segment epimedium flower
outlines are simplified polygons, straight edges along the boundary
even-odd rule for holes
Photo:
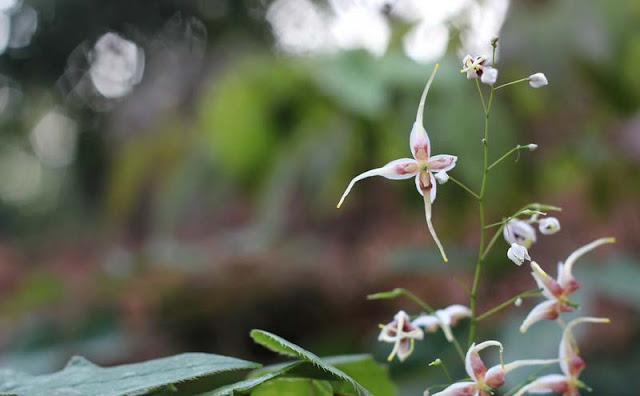
[[[536,322],[544,319],[553,320],[557,319],[561,312],[572,312],[576,304],[569,300],[569,296],[579,288],[579,284],[572,273],[573,266],[579,257],[601,245],[615,242],[615,238],[600,238],[578,249],[571,254],[564,263],[560,262],[558,265],[558,275],[556,280],[551,277],[535,262],[531,262],[532,273],[531,273],[537,284],[542,290],[543,296],[547,299],[534,307],[521,325],[520,330],[523,334],[529,327]]]
[[[439,155],[431,156],[431,146],[429,137],[423,125],[423,115],[425,99],[439,66],[436,65],[425,87],[420,100],[415,121],[410,134],[410,149],[414,158],[404,158],[392,161],[382,167],[370,170],[359,175],[352,179],[337,205],[339,209],[355,183],[363,179],[374,176],[380,176],[394,180],[398,180],[414,178],[418,192],[423,196],[427,226],[445,262],[449,261],[434,229],[431,220],[431,206],[436,197],[436,180],[434,175],[449,171],[456,166],[457,157],[452,155]]]
[[[542,234],[547,235],[551,235],[557,233],[561,228],[560,224],[557,218],[553,217],[547,217],[538,221],[539,226],[539,230]]]
[[[604,318],[582,317],[571,321],[564,329],[559,348],[559,362],[561,370],[563,374],[553,374],[542,376],[528,384],[519,390],[514,396],[519,396],[529,393],[541,393],[556,392],[561,393],[565,396],[579,396],[579,389],[586,386],[579,380],[579,376],[586,366],[585,362],[578,354],[578,349],[574,341],[575,339],[572,334],[572,330],[575,325],[582,323],[609,323],[610,319]]]
[[[506,374],[515,369],[520,367],[534,365],[543,365],[558,362],[558,359],[540,360],[535,359],[527,360],[520,360],[507,364],[502,364],[502,354],[503,348],[501,343],[493,340],[489,340],[476,345],[475,343],[470,346],[465,358],[465,369],[471,380],[472,381],[461,381],[453,384],[432,396],[488,396],[493,394],[493,390],[503,385],[505,381]],[[499,347],[501,363],[492,367],[487,369],[479,354],[483,350],[492,346]]]
[[[511,247],[507,250],[507,257],[513,262],[520,267],[524,262],[526,260],[530,262],[531,258],[526,247],[523,246],[516,243],[512,243]]]
[[[397,353],[399,361],[404,361],[413,352],[415,340],[422,340],[424,336],[423,331],[418,327],[412,324],[410,319],[405,311],[399,311],[394,317],[393,321],[385,325],[380,325],[381,329],[378,340],[384,342],[395,344],[388,358],[390,362]]]
[[[422,315],[412,321],[412,325],[419,327],[424,327],[427,332],[435,332],[439,328],[441,328],[445,335],[446,339],[450,342],[454,340],[451,326],[456,324],[462,318],[470,317],[472,313],[468,307],[459,304],[455,304],[441,310],[437,310],[432,314],[426,315]]]
[[[466,73],[467,79],[475,79],[480,78],[481,82],[492,85],[496,82],[498,74],[498,70],[490,66],[487,57],[483,55],[476,56],[466,55],[463,60],[463,67],[460,73]]]
[[[518,219],[513,219],[508,221],[503,229],[503,235],[506,242],[511,245],[516,244],[520,245],[526,248],[530,248],[537,240],[535,229],[526,221]]]
[[[533,88],[540,88],[540,87],[548,85],[548,81],[546,77],[543,73],[536,73],[528,77],[529,85]]]

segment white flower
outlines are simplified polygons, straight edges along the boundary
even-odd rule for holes
[[[429,137],[422,123],[425,98],[438,68],[437,64],[432,74],[426,85],[421,97],[415,121],[410,134],[410,148],[414,158],[405,158],[392,161],[382,167],[367,171],[352,179],[337,205],[339,209],[356,182],[368,177],[379,176],[394,180],[414,178],[419,194],[423,196],[425,207],[426,221],[430,232],[439,249],[444,261],[448,261],[443,248],[436,234],[431,221],[431,206],[436,197],[436,186],[434,173],[447,172],[456,166],[457,157],[452,155],[439,155],[431,156],[431,147]]]
[[[539,230],[542,234],[547,235],[551,235],[557,233],[561,228],[560,224],[557,218],[553,217],[547,217],[539,220]]]
[[[450,343],[454,340],[451,326],[456,324],[459,319],[471,316],[471,310],[466,306],[455,304],[441,310],[437,310],[431,315],[423,315],[413,320],[412,325],[419,327],[424,327],[427,332],[435,332],[438,328],[442,329],[446,338]]]
[[[449,179],[447,172],[436,172],[434,176],[436,180],[437,180],[439,184],[443,184],[447,182]]]
[[[537,239],[535,230],[528,222],[517,219],[513,219],[506,223],[503,232],[504,239],[509,244],[516,243],[527,248],[531,247],[532,244],[536,242]]]
[[[480,78],[483,83],[493,85],[497,78],[498,70],[490,66],[486,57],[482,55],[473,57],[470,55],[466,55],[463,60],[463,67],[460,73],[466,73],[467,79],[475,79]]]
[[[571,332],[573,327],[578,324],[587,322],[592,323],[609,323],[610,319],[604,318],[581,317],[570,322],[564,329],[559,349],[559,363],[563,374],[553,374],[542,376],[530,383],[520,389],[514,396],[522,396],[528,392],[537,394],[542,393],[556,392],[561,393],[566,396],[574,396],[579,395],[578,388],[584,386],[579,379],[579,375],[586,366],[585,362],[578,355],[578,351],[575,345],[575,339]]]
[[[527,146],[530,151],[535,151],[538,147],[538,145],[532,143]]]
[[[465,370],[472,381],[461,381],[453,384],[442,391],[435,394],[433,396],[473,396],[489,394],[493,394],[493,390],[503,385],[505,381],[506,374],[515,369],[520,367],[534,365],[543,365],[558,362],[558,359],[542,360],[523,360],[517,361],[507,364],[499,364],[487,369],[483,361],[479,356],[479,352],[491,346],[496,346],[500,348],[500,360],[502,363],[502,352],[503,348],[500,342],[491,340],[483,342],[477,345],[475,343],[470,346],[465,358]]]
[[[498,74],[498,70],[495,68],[489,67],[485,67],[483,72],[481,76],[481,82],[485,84],[492,85],[496,82]]]
[[[530,86],[534,88],[540,88],[540,87],[548,85],[548,81],[546,77],[543,73],[536,73],[528,77]]]
[[[424,335],[423,331],[418,327],[412,324],[407,313],[403,311],[399,311],[394,317],[394,320],[386,325],[380,325],[381,329],[378,340],[383,342],[394,343],[393,349],[388,358],[390,362],[397,353],[399,361],[404,361],[413,352],[415,340],[422,340]]]
[[[513,243],[507,252],[507,257],[517,265],[519,266],[523,264],[525,260],[531,260],[531,257],[529,256],[527,248],[516,243]]]
[[[543,296],[547,299],[534,307],[521,325],[520,330],[523,334],[529,327],[536,322],[544,319],[553,320],[557,319],[562,312],[572,312],[576,305],[569,300],[569,296],[579,288],[579,284],[572,274],[572,268],[577,259],[586,253],[604,244],[615,242],[614,238],[601,238],[590,243],[578,249],[571,254],[564,263],[560,262],[558,265],[558,275],[556,279],[551,278],[536,262],[531,262],[532,275],[537,284],[542,290]]]

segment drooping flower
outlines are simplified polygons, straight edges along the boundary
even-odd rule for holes
[[[481,55],[473,57],[470,55],[466,55],[463,60],[463,67],[460,73],[466,73],[467,79],[475,79],[480,78],[483,83],[492,85],[496,82],[498,74],[498,70],[490,66],[486,56]]]
[[[507,257],[518,266],[521,266],[525,260],[531,261],[531,257],[529,256],[527,248],[516,243],[513,243],[507,252]]]
[[[546,77],[543,73],[536,73],[528,77],[529,83],[532,88],[540,88],[540,87],[548,85],[548,81]]]
[[[582,323],[609,323],[610,319],[604,318],[582,317],[572,321],[565,327],[559,348],[559,363],[563,374],[553,374],[542,376],[520,389],[514,396],[521,396],[527,393],[543,393],[556,392],[561,393],[565,396],[579,396],[579,389],[585,385],[579,380],[579,375],[586,366],[585,362],[578,354],[578,350],[575,344],[572,330],[575,325]]]
[[[553,217],[547,217],[539,220],[539,230],[542,234],[547,235],[551,235],[557,233],[561,228],[560,224],[557,218]]]
[[[432,396],[488,396],[493,394],[493,390],[503,385],[505,381],[506,374],[515,369],[520,367],[534,365],[543,365],[558,362],[558,359],[542,360],[521,360],[506,364],[499,364],[487,369],[483,361],[479,356],[479,352],[491,346],[496,346],[500,348],[500,359],[502,362],[502,352],[503,348],[501,342],[491,340],[476,344],[472,344],[467,353],[465,359],[465,369],[471,380],[472,381],[461,381],[453,384]]]
[[[367,171],[352,179],[336,207],[340,208],[344,200],[351,190],[356,182],[372,176],[380,176],[394,180],[408,179],[414,177],[418,192],[423,196],[425,208],[426,220],[429,230],[440,251],[445,262],[448,260],[431,222],[431,206],[436,197],[436,185],[434,173],[447,172],[456,166],[457,157],[450,155],[439,155],[431,156],[431,146],[429,137],[423,125],[423,113],[426,96],[438,69],[437,64],[426,85],[421,97],[415,121],[410,134],[410,148],[414,158],[405,158],[392,161],[382,167]]]
[[[413,352],[415,340],[422,340],[424,335],[423,331],[418,327],[412,324],[410,319],[406,312],[400,311],[394,316],[394,320],[386,325],[380,325],[381,329],[378,340],[384,342],[395,344],[388,358],[390,362],[397,353],[399,361],[404,361]]]
[[[503,229],[503,235],[506,242],[510,245],[517,244],[529,249],[537,240],[537,238],[535,230],[528,222],[517,219],[512,219],[506,223]]]
[[[535,262],[531,262],[532,274],[537,284],[542,290],[543,295],[547,299],[534,307],[521,325],[520,330],[523,334],[533,324],[538,321],[545,319],[553,320],[557,319],[560,313],[573,311],[575,304],[569,300],[569,296],[579,288],[579,284],[571,272],[574,264],[579,257],[601,245],[615,242],[615,238],[601,238],[590,243],[578,249],[571,254],[564,263],[560,262],[558,265],[558,275],[556,280],[552,278]]]
[[[433,314],[420,316],[412,321],[412,325],[419,327],[424,327],[427,332],[434,332],[440,327],[443,331],[448,342],[453,342],[453,334],[451,328],[451,326],[456,324],[460,319],[471,316],[471,311],[468,307],[458,304],[454,304],[444,309],[436,310]]]

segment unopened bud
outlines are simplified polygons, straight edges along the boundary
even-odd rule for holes
[[[514,300],[514,304],[516,307],[520,307],[521,306],[523,301],[521,297],[517,297],[515,301]]]
[[[527,146],[530,151],[533,151],[537,149],[538,147],[538,145],[532,143]]]

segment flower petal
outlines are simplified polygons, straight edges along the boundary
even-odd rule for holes
[[[494,85],[497,79],[498,75],[498,69],[491,67],[484,67],[483,72],[481,78],[481,82],[485,84],[492,85]]]
[[[528,223],[522,220],[512,219],[505,226],[503,230],[503,235],[506,242],[510,245],[514,243],[530,248],[532,244],[536,242],[536,233],[534,228]]]
[[[568,323],[563,332],[562,338],[560,343],[559,350],[560,365],[564,374],[571,375],[573,370],[571,368],[571,361],[576,352],[576,348],[574,344],[574,339],[572,332],[573,327],[581,323],[611,323],[608,318],[582,317],[575,319]]]
[[[459,304],[454,304],[442,310],[443,313],[449,317],[452,324],[455,324],[459,319],[471,316],[471,310],[467,307],[463,305]]]
[[[432,332],[436,331],[440,324],[439,320],[436,316],[432,315],[422,315],[411,322],[412,325],[418,327],[424,327],[426,331]]]
[[[562,228],[558,219],[554,217],[547,217],[539,220],[539,231],[544,235],[551,235],[557,233]]]
[[[557,318],[557,312],[555,308],[556,300],[547,300],[536,305],[530,312],[521,325],[520,330],[523,333],[525,333],[531,325],[538,321],[545,319],[553,319]]]
[[[495,346],[499,346],[501,354],[503,348],[501,343],[493,340],[489,340],[476,345],[475,343],[471,345],[465,357],[465,368],[470,378],[477,382],[480,379],[484,378],[487,369],[479,355],[479,352],[488,347]]]
[[[551,300],[555,299],[561,295],[563,291],[560,285],[541,268],[537,263],[532,261],[531,264],[532,271],[531,274],[539,287],[543,289],[542,294],[547,298]]]
[[[543,73],[536,73],[528,77],[529,83],[532,88],[540,88],[540,87],[548,85],[548,81],[546,77]]]
[[[439,240],[437,235],[433,227],[431,219],[431,208],[432,202],[435,198],[436,185],[433,179],[433,175],[430,175],[432,179],[431,180],[431,192],[430,197],[423,196],[423,200],[425,205],[425,216],[429,231],[436,244],[438,247],[442,257],[445,262],[448,262],[448,259],[442,245]]]
[[[521,396],[527,393],[533,393],[537,394],[554,392],[563,393],[569,389],[568,378],[565,376],[557,374],[551,374],[540,377],[532,382],[523,387],[516,393],[512,396]]]
[[[613,243],[615,242],[615,238],[601,238],[577,249],[571,254],[564,263],[561,273],[558,274],[558,282],[562,287],[573,291],[577,289],[577,285],[575,283],[575,279],[572,274],[572,267],[577,259],[586,253],[604,244]]]
[[[455,383],[441,391],[432,396],[471,396],[475,394],[476,390],[476,385],[474,382],[465,381],[461,382]]]
[[[336,207],[340,208],[347,195],[349,194],[355,183],[363,179],[374,176],[381,176],[388,179],[397,180],[408,179],[416,175],[418,171],[418,164],[414,159],[406,158],[391,161],[382,167],[370,170],[359,175],[352,179]]]
[[[454,168],[456,164],[458,157],[451,155],[436,155],[429,158],[427,163],[429,171],[448,171]]]

